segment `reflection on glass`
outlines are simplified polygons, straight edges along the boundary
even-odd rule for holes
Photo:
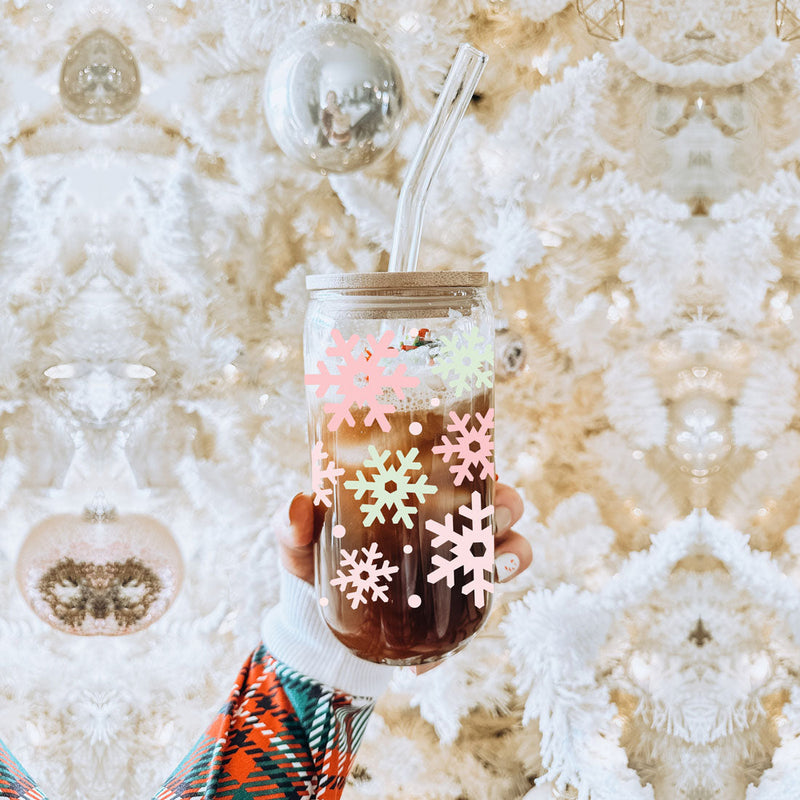
[[[351,123],[350,116],[342,110],[338,102],[336,91],[328,91],[326,97],[326,103],[321,112],[320,117],[321,131],[325,141],[332,146],[342,146],[347,144],[351,137]]]

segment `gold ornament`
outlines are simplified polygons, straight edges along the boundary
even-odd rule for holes
[[[625,12],[624,0],[576,0],[576,9],[591,35],[610,41],[619,41],[624,35]]]
[[[153,517],[135,514],[119,515],[100,493],[83,515],[63,514],[50,517],[35,525],[23,544],[17,561],[16,576],[23,595],[35,613],[58,631],[81,635],[120,635],[142,630],[157,620],[170,606],[180,586],[183,570],[179,549],[168,529]]]
[[[105,30],[97,29],[80,40],[67,54],[63,63],[60,79],[60,93],[63,104],[68,111],[82,120],[94,124],[107,124],[123,117],[134,109],[140,97],[140,75],[134,56],[124,44]]]
[[[800,38],[800,19],[797,6],[787,0],[776,0],[775,7],[775,18],[776,36],[783,41],[792,41]]]

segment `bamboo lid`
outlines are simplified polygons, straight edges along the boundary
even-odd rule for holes
[[[431,272],[353,273],[343,274],[339,273],[320,275],[310,275],[306,277],[306,288],[311,291],[336,289],[345,290],[350,289],[369,290],[423,288],[433,288],[452,289],[485,287],[488,283],[488,275],[483,272],[445,271]]]

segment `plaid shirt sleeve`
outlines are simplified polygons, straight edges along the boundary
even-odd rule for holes
[[[243,667],[224,707],[190,753],[167,780],[153,800],[302,800],[309,798],[336,800],[341,797],[348,774],[374,704],[373,699],[358,699],[316,682],[276,660],[262,645],[252,654]]]
[[[374,705],[374,699],[388,683],[392,668],[358,660],[338,643],[319,617],[311,587],[292,576],[281,576],[282,602],[270,612],[262,629],[271,651],[262,645],[254,651],[243,666],[223,708],[201,738],[159,790],[152,800],[339,800]],[[47,800],[34,781],[0,742],[0,798],[7,800]],[[316,680],[297,669],[315,673]]]
[[[153,798],[161,800],[339,800],[374,703],[373,699],[355,698],[318,683],[276,660],[262,644],[246,661],[225,704],[211,725]],[[0,741],[0,798],[7,800],[48,800],[33,780],[5,746]]]
[[[0,798],[11,800],[48,800],[39,789],[37,785],[2,742],[0,742]]]

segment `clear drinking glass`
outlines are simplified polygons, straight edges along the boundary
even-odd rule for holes
[[[481,626],[490,611],[493,588],[494,487],[493,316],[486,295],[486,274],[467,272],[389,273],[313,276],[306,279],[310,295],[305,331],[305,361],[314,501],[325,521],[316,550],[317,590],[322,615],[332,632],[355,654],[371,661],[399,665],[424,664],[460,649]]]

